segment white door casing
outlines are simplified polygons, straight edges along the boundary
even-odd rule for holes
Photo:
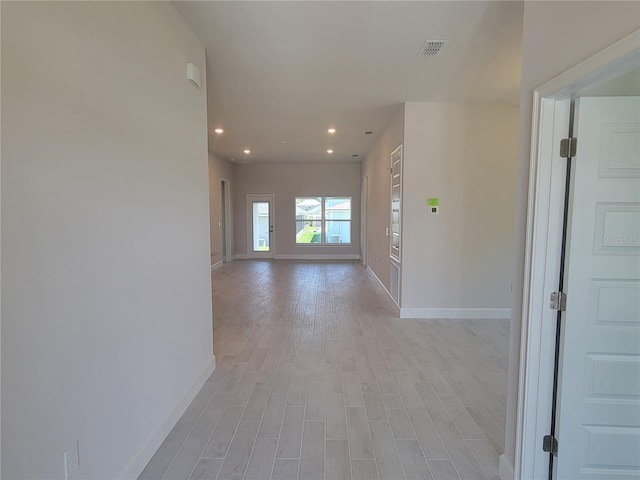
[[[559,443],[555,479],[627,478],[640,476],[640,97],[601,97],[576,100],[575,117],[578,147],[572,170],[571,204],[569,209],[565,271],[566,310],[563,319],[559,376],[556,436]]]
[[[274,258],[274,242],[275,238],[274,227],[274,195],[253,195],[249,194],[246,198],[247,220],[247,250],[249,258]],[[268,216],[265,228],[258,232],[254,227],[253,215],[254,205],[261,203],[268,204]],[[258,248],[267,246],[269,250],[261,250]]]
[[[224,261],[233,261],[233,228],[232,213],[233,211],[231,197],[231,183],[227,178],[221,177],[221,184],[222,206],[223,210],[222,217],[222,236]]]
[[[366,266],[368,264],[367,255],[367,231],[368,209],[368,192],[369,188],[368,183],[368,174],[363,177],[362,193],[361,196],[361,203],[362,207],[361,212],[361,231],[360,235],[361,245],[361,258],[362,264]]]
[[[549,293],[557,288],[560,259],[560,242],[562,230],[562,212],[564,200],[564,162],[558,156],[559,139],[568,132],[569,105],[566,99],[580,95],[581,90],[623,74],[638,66],[640,35],[639,29],[534,90],[531,153],[530,161],[522,312],[518,382],[516,409],[515,451],[513,458],[506,454],[500,456],[499,472],[503,479],[547,479],[550,455],[542,450],[542,437],[550,432],[550,427],[553,374],[553,352],[556,313],[549,309]],[[510,390],[508,404],[514,397]]]

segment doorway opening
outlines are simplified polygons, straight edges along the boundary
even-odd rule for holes
[[[223,261],[227,262],[233,260],[232,238],[232,205],[231,198],[230,181],[222,176],[221,181],[221,199],[222,211],[221,226],[222,248],[222,253]]]
[[[368,210],[369,198],[368,200],[369,182],[368,173],[363,179],[361,202],[362,207],[361,210],[361,231],[360,235],[361,243],[361,260],[363,265],[366,266],[368,265],[367,254],[367,230]]]
[[[247,250],[250,258],[274,258],[274,195],[247,195],[247,237],[248,241]]]
[[[522,317],[522,338],[515,467],[516,478],[618,478],[639,473],[640,427],[640,224],[640,52],[640,31],[626,38],[535,90],[531,157],[524,298]]]

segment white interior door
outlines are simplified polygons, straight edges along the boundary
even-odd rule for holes
[[[640,97],[580,98],[576,103],[575,117],[578,145],[572,171],[572,195],[568,225],[565,274],[566,310],[563,321],[559,370],[559,394],[556,428],[558,444],[558,457],[555,463],[555,479],[640,478]]]
[[[274,225],[273,220],[274,216],[273,207],[273,195],[247,195],[247,202],[248,234],[248,250],[250,258],[273,258],[273,251]]]

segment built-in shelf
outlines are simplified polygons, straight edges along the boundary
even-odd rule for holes
[[[390,179],[391,184],[390,195],[390,217],[389,254],[391,262],[390,271],[390,294],[398,306],[400,305],[401,271],[401,252],[402,190],[402,145],[400,145],[390,155]]]
[[[390,257],[399,263],[401,260],[401,209],[402,187],[402,144],[391,153],[391,207],[390,230]]]

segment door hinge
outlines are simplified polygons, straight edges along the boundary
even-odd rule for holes
[[[562,139],[560,143],[560,158],[571,158],[575,157],[576,153],[577,145],[577,138],[573,137],[574,138],[570,138]]]
[[[547,435],[543,437],[543,452],[554,454],[552,455],[557,456],[558,452],[558,442],[556,438],[551,435]]]
[[[566,307],[567,295],[562,292],[557,291],[551,293],[550,298],[550,309],[557,311],[565,311]]]

